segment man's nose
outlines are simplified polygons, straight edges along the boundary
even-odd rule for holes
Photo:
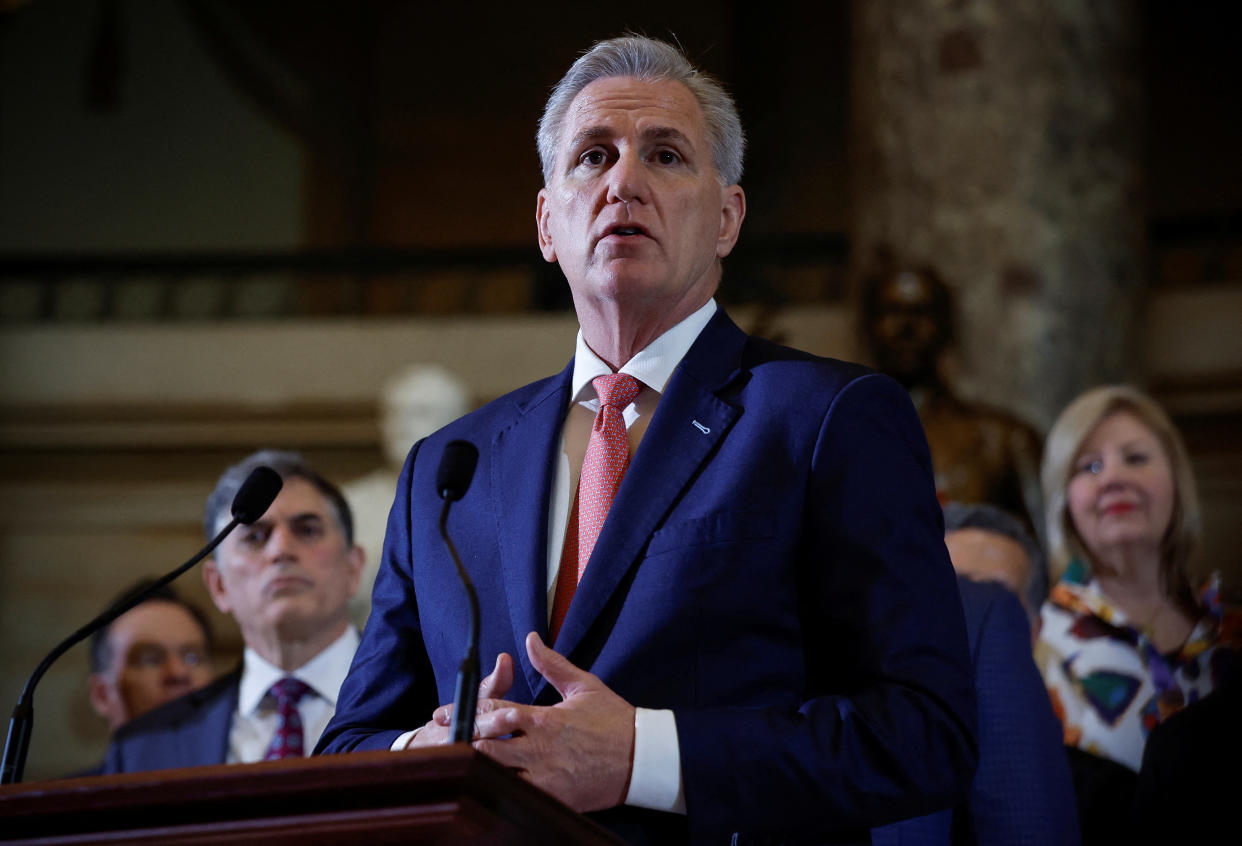
[[[628,202],[635,201],[645,204],[649,198],[646,168],[637,151],[628,148],[620,152],[616,161],[609,170],[608,189],[608,202]]]
[[[184,682],[188,682],[190,674],[190,667],[183,657],[173,652],[165,661],[163,667],[164,679],[166,684],[171,684]]]
[[[283,560],[293,556],[296,542],[292,532],[286,527],[277,525],[272,530],[267,540],[264,550],[266,558],[271,561]]]

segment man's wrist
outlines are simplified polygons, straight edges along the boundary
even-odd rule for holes
[[[407,748],[411,742],[418,733],[420,729],[415,729],[406,732],[398,736],[390,747],[390,751],[401,751]]]

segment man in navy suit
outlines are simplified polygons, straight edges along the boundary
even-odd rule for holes
[[[1080,841],[1073,784],[1062,741],[1062,731],[1032,656],[1029,605],[1037,610],[1047,589],[1042,551],[1015,517],[991,505],[950,503],[945,507],[946,541],[959,582],[974,667],[978,705],[979,764],[968,799],[953,809],[885,826],[873,832],[874,846],[947,846],[951,843],[1005,846],[1074,846]]]
[[[268,450],[255,453],[225,471],[207,501],[203,527],[208,538],[214,537],[229,519],[229,507],[239,487],[256,466],[266,465],[281,475],[284,486],[262,518],[230,533],[204,566],[204,580],[217,607],[237,620],[245,645],[242,666],[217,681],[131,721],[117,732],[108,750],[103,771],[111,773],[262,760],[309,752],[334,712],[338,691],[360,638],[349,622],[347,604],[358,588],[364,555],[352,539],[352,520],[347,503],[337,488],[309,467],[298,454]],[[301,747],[277,726],[292,719],[300,722]]]
[[[562,373],[503,396],[414,445],[403,469],[390,519],[368,627],[319,750],[396,749],[447,742],[455,675],[467,641],[467,601],[437,530],[436,470],[446,443],[460,437],[480,446],[480,463],[448,526],[480,595],[482,661],[493,669],[481,686],[475,747],[634,842],[868,841],[870,825],[951,805],[963,796],[975,764],[973,688],[960,602],[946,553],[924,437],[908,398],[895,382],[857,366],[817,358],[745,335],[712,298],[744,218],[741,126],[729,95],[666,43],[631,36],[601,43],[579,59],[552,93],[539,130],[545,185],[538,195],[536,222],[543,256],[562,265],[581,325],[574,358]],[[597,438],[611,445],[622,412],[621,454],[604,462],[616,499],[578,480],[598,477]],[[618,382],[632,384],[636,394],[610,398]]]

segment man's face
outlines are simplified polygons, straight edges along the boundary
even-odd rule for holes
[[[218,609],[235,617],[248,645],[321,637],[325,630],[342,630],[347,621],[347,602],[357,590],[363,561],[362,549],[348,544],[331,503],[308,480],[290,477],[265,515],[249,526],[239,526],[228,535],[204,569],[205,582]]]
[[[868,326],[878,367],[884,372],[897,378],[909,387],[930,377],[935,371],[935,362],[946,340],[947,328],[940,325],[935,312],[935,295],[928,283],[915,273],[906,272],[878,283],[878,311]]]
[[[978,528],[966,528],[947,532],[945,540],[955,571],[960,575],[975,581],[990,581],[998,583],[1010,590],[1027,606],[1026,588],[1030,567],[1029,557],[1022,545],[1013,539],[1000,533]]]
[[[178,603],[158,599],[144,602],[117,618],[109,628],[107,639],[110,665],[90,677],[89,693],[93,707],[109,724],[111,731],[160,705],[209,683],[213,675],[205,632],[193,615]]]
[[[553,178],[538,194],[537,223],[541,249],[546,260],[559,262],[572,290],[579,313],[613,306],[676,318],[670,326],[708,300],[720,280],[719,260],[732,251],[746,207],[740,186],[720,186],[702,112],[690,90],[676,81],[644,82],[627,76],[593,81],[577,95],[568,109],[559,140]]]

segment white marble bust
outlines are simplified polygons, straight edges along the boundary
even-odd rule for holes
[[[386,523],[395,493],[396,481],[407,454],[414,443],[469,411],[469,396],[464,382],[441,366],[434,364],[415,364],[400,371],[384,384],[379,403],[379,424],[386,465],[341,486],[353,513],[355,526],[355,541],[365,550],[366,563],[358,593],[351,602],[351,617],[361,627],[370,613],[372,587],[380,563]]]

